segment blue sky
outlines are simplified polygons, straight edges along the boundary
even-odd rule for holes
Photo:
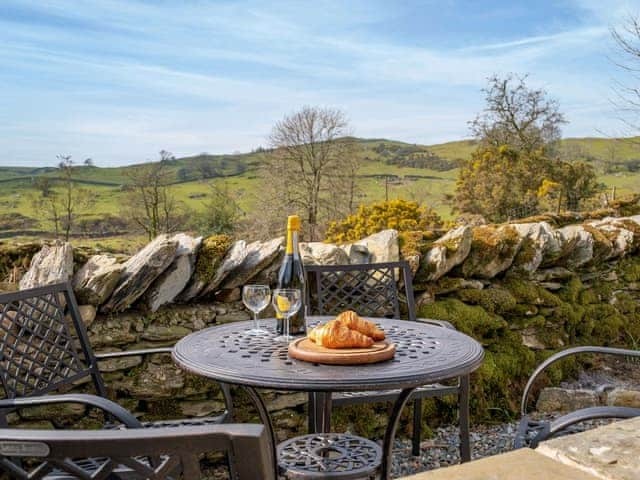
[[[393,1],[361,0],[256,2],[252,1],[100,0],[1,0],[0,9],[0,165],[55,165],[57,154],[71,154],[77,161],[91,156],[99,166],[130,164],[156,158],[161,148],[179,155],[244,151],[264,144],[273,123],[305,104],[342,108],[348,115],[355,136],[380,137],[430,144],[469,137],[467,122],[483,107],[481,90],[489,74],[530,73],[530,84],[545,88],[560,104],[570,122],[564,129],[565,136],[616,135],[622,128],[611,102],[613,81],[621,75],[611,58],[616,54],[608,28],[621,24],[627,15],[640,13],[640,0],[494,0],[490,1],[434,0]]]

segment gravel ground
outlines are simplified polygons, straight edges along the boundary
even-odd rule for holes
[[[397,478],[425,471],[457,464],[460,462],[459,449],[459,437],[457,424],[434,429],[434,437],[423,441],[421,445],[421,456],[411,456],[411,443],[409,439],[396,440],[394,450],[392,469],[392,477]],[[517,424],[517,422],[494,425],[477,425],[472,427],[471,432],[472,459],[477,459],[498,454],[512,450]],[[217,468],[208,472],[207,479],[214,480],[228,479],[226,469]],[[596,420],[582,423],[577,430],[585,430],[609,423],[612,420]]]
[[[409,439],[397,440],[394,450],[394,459],[392,467],[392,476],[396,478],[424,471],[447,466],[459,463],[459,437],[457,425],[451,425],[434,430],[434,438],[423,441],[421,445],[421,455],[415,457],[411,455],[411,444]],[[490,426],[477,425],[471,430],[472,455],[473,459],[484,457],[507,451],[512,449],[515,427],[515,423]],[[216,468],[208,472],[207,478],[213,480],[227,479],[228,475],[225,468]]]
[[[421,445],[421,455],[415,457],[411,455],[411,448],[410,439],[396,441],[396,447],[394,451],[394,460],[392,466],[392,473],[394,478],[456,464],[460,462],[459,449],[459,436],[457,426],[452,425],[435,429],[433,438],[423,441]],[[471,435],[472,458],[475,459],[493,455],[511,450],[516,429],[516,423],[507,423],[498,425],[479,425],[472,428]]]

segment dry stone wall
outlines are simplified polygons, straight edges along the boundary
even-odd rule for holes
[[[559,347],[587,343],[629,345],[640,339],[640,215],[606,218],[555,228],[546,221],[503,225],[461,226],[437,238],[420,232],[384,231],[349,245],[310,243],[300,245],[304,262],[321,264],[382,262],[406,258],[412,266],[419,317],[445,319],[483,343],[488,358],[474,378],[473,415],[480,420],[515,411],[524,381],[535,365]],[[30,266],[20,282],[21,288],[67,280],[72,280],[94,350],[102,352],[171,345],[189,333],[215,324],[250,319],[240,300],[240,287],[247,282],[274,283],[283,252],[283,238],[250,243],[220,235],[198,239],[182,233],[160,236],[127,260],[102,253],[75,255],[69,244],[59,243],[45,246],[31,258]],[[111,396],[144,419],[210,415],[223,407],[219,390],[211,383],[189,375],[174,367],[167,355],[111,360],[101,365]],[[270,392],[266,396],[280,430],[304,430],[305,395]],[[338,409],[335,419],[340,426],[371,435],[384,426],[384,417],[372,407]],[[30,413],[12,418],[16,423],[64,423],[71,419],[87,425],[93,418],[71,408],[52,419],[50,412]],[[431,418],[451,419],[453,401],[426,401]],[[239,420],[256,418],[239,391]],[[547,381],[556,380],[567,370],[553,370]]]

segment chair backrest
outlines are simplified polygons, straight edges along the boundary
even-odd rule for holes
[[[305,270],[307,277],[307,302],[309,315],[334,315],[348,309],[356,310],[359,315],[400,318],[401,287],[403,287],[409,320],[416,320],[415,306],[413,294],[411,270],[406,261],[351,265],[306,265]]]
[[[256,479],[275,480],[275,465],[272,459],[268,435],[263,425],[255,424],[227,424],[192,427],[168,427],[144,429],[106,430],[34,430],[0,429],[0,467],[16,479],[49,478],[46,474],[51,473],[51,478],[77,479],[91,479],[124,478],[134,480],[177,480],[181,471],[183,479],[194,480],[204,478],[200,466],[200,458],[202,454],[218,451],[227,451],[232,471],[236,472],[238,480],[252,480]],[[23,458],[22,467],[10,459]]]
[[[67,282],[53,285],[3,294],[0,294],[0,381],[6,398],[33,396],[60,389],[88,376],[92,378],[98,394],[105,396],[104,386],[82,321],[71,285]]]

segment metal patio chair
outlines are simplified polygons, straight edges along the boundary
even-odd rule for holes
[[[110,479],[143,480],[147,479],[166,480],[197,480],[203,478],[199,458],[204,454],[216,451],[225,452],[237,475],[232,478],[239,480],[275,480],[269,439],[264,426],[257,424],[227,424],[220,425],[165,427],[150,429],[139,428],[106,430],[44,430],[0,429],[0,467],[10,474],[11,478],[22,480],[69,480]],[[0,408],[12,408],[44,404],[53,397],[65,397],[65,395],[0,401]],[[112,414],[117,414],[118,406],[113,403]],[[89,400],[78,397],[78,401]]]
[[[583,353],[614,355],[628,357],[640,357],[640,351],[617,348],[590,346],[567,348],[551,356],[539,365],[530,377],[525,387],[521,403],[521,417],[514,442],[515,448],[529,447],[536,448],[540,442],[556,436],[564,435],[576,432],[576,425],[585,421],[597,419],[615,418],[622,419],[640,416],[640,408],[636,408],[613,406],[602,406],[583,408],[564,415],[554,420],[534,420],[528,413],[529,394],[536,380],[547,367],[569,356]]]
[[[335,315],[350,308],[363,316],[400,318],[401,287],[403,289],[407,308],[407,321],[417,321],[429,323],[444,328],[455,328],[448,322],[429,319],[418,319],[416,316],[410,267],[406,261],[353,265],[308,265],[304,267],[307,277],[307,302],[309,315]],[[471,456],[469,433],[469,376],[459,377],[456,385],[431,384],[419,387],[412,396],[414,408],[413,419],[412,455],[420,455],[422,399],[450,395],[458,395],[460,442],[460,453],[462,462],[469,461]],[[387,391],[346,392],[333,395],[332,402],[335,406],[375,402],[392,401],[397,398],[399,390]],[[309,430],[315,429],[315,396],[309,395]]]
[[[0,379],[5,399],[16,401],[53,392],[59,393],[72,387],[80,381],[89,377],[98,397],[92,397],[91,404],[106,413],[107,428],[113,417],[113,402],[106,400],[106,389],[98,366],[101,360],[137,355],[168,353],[172,352],[172,347],[96,354],[92,351],[71,285],[67,282],[48,286],[8,293],[0,294]],[[222,424],[229,421],[232,414],[232,403],[230,391],[227,385],[221,385],[226,409],[220,416],[155,422],[137,422],[136,427],[150,428]],[[7,427],[7,415],[14,409],[0,406],[0,427]],[[133,418],[129,415],[128,422]]]

